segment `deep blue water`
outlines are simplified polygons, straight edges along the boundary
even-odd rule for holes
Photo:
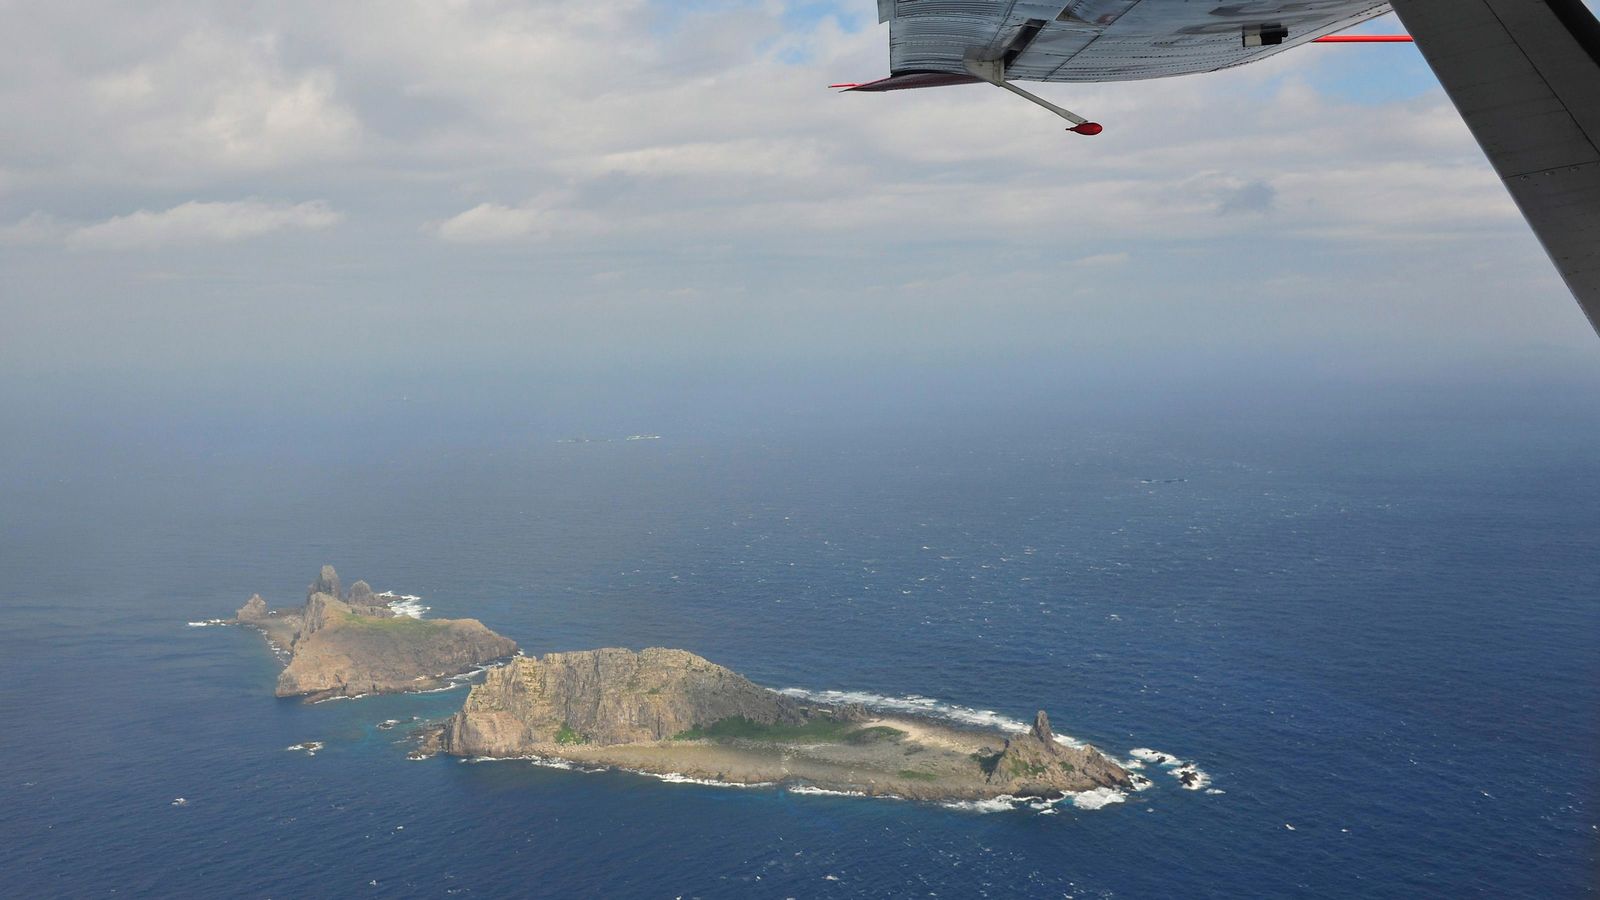
[[[13,402],[0,448],[0,714],[0,893],[9,896],[861,896],[1594,896],[1600,835],[1600,405],[1566,385],[1512,391],[1359,389],[1267,402],[1078,403],[1049,392],[1000,404],[815,402],[740,415],[641,414],[637,406],[578,418],[530,408],[375,413],[357,422],[209,402]],[[1104,809],[981,814],[912,803],[670,784],[624,773],[582,774],[509,763],[410,762],[383,719],[447,714],[461,693],[304,705],[270,697],[276,666],[255,632],[184,624],[229,613],[254,591],[291,604],[325,560],[350,579],[424,596],[436,616],[474,615],[534,653],[608,645],[686,647],[772,686],[921,695],[1022,719],[1045,707],[1059,728],[1121,755],[1143,745],[1196,760],[1223,794],[1184,791],[1158,773],[1156,788]],[[614,438],[659,431],[661,441],[557,443],[575,434]],[[283,748],[314,739],[327,747],[313,758]]]

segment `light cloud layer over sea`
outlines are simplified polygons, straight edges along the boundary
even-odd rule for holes
[[[409,351],[582,346],[600,353],[704,353],[709,346],[784,346],[922,351],[960,344],[1038,349],[1057,341],[1384,342],[1419,338],[1473,351],[1506,345],[1584,348],[1594,339],[1461,123],[1409,47],[1307,48],[1223,74],[1115,85],[1054,85],[1040,91],[1107,124],[1100,138],[1068,136],[1044,112],[984,86],[880,95],[836,95],[824,86],[886,71],[886,35],[867,0],[830,6],[777,2],[382,2],[226,4],[177,0],[142,5],[0,2],[0,262],[8,271],[0,308],[14,325],[0,345],[15,367],[47,362],[38,349],[70,333],[115,358],[129,337],[161,345],[164,321],[180,319],[246,357],[271,359],[311,328],[357,333]]]

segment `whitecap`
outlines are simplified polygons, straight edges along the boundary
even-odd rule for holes
[[[987,814],[1014,811],[1022,801],[1011,795],[1001,795],[994,798],[978,800],[953,801],[942,803],[944,807],[960,811]]]
[[[1178,766],[1173,769],[1171,774],[1180,781],[1181,786],[1189,790],[1200,790],[1206,788],[1210,783],[1210,776],[1193,763],[1187,763]]]
[[[707,786],[735,788],[762,788],[775,786],[776,782],[747,783],[697,778],[673,772],[665,773],[659,773],[630,769],[623,769],[629,772],[654,778],[667,783],[682,784],[693,784]]]
[[[385,591],[374,595],[385,600],[388,608],[398,616],[408,617],[420,620],[432,608],[421,603],[421,597],[416,595],[403,595],[389,591]]]
[[[187,806],[189,802],[185,797],[177,797],[172,800],[170,805],[177,807]]]
[[[786,787],[786,792],[795,794],[806,795],[836,796],[847,797],[869,797],[865,792],[829,789],[803,784]]]
[[[188,627],[201,627],[224,626],[235,624],[232,621],[223,619],[210,619],[199,621],[190,621],[186,623]]]
[[[337,695],[320,699],[320,700],[313,701],[313,705],[336,701],[360,699],[373,695],[369,693],[363,693],[355,695]]]
[[[319,741],[310,741],[296,744],[285,748],[286,751],[295,752],[303,752],[308,756],[314,756],[316,753],[324,748],[325,744]]]
[[[1027,723],[992,710],[967,707],[913,694],[895,697],[861,691],[824,690],[818,691],[796,687],[781,688],[778,692],[796,698],[834,705],[857,704],[873,709],[939,718],[959,723],[1014,733],[1026,732],[1031,727]],[[1063,745],[1080,748],[1086,744],[1067,735],[1055,734],[1055,740]]]
[[[1074,807],[1085,810],[1096,810],[1112,804],[1122,803],[1127,800],[1127,795],[1121,791],[1107,787],[1103,787],[1070,794]]]

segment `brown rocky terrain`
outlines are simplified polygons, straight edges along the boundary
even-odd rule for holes
[[[310,585],[304,607],[272,610],[259,595],[253,596],[237,613],[236,622],[260,629],[277,652],[288,660],[275,688],[278,697],[305,696],[312,700],[433,689],[447,685],[449,678],[517,652],[516,644],[473,619],[425,620],[395,615],[382,595],[375,594],[365,581],[357,581],[345,595],[334,567],[324,565],[317,580]]]
[[[1095,748],[1069,746],[1056,741],[1043,711],[1027,734],[1011,735],[912,716],[872,716],[861,708],[806,703],[754,684],[738,674],[686,651],[654,648],[640,652],[612,649],[550,654],[541,659],[518,658],[472,688],[460,713],[425,736],[425,748],[465,757],[535,756],[737,783],[792,782],[832,790],[939,800],[975,800],[1002,796],[1049,797],[1099,788],[1132,788],[1129,774]]]

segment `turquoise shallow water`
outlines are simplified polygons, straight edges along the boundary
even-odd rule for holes
[[[164,895],[987,896],[1591,896],[1595,893],[1600,599],[1600,412],[1556,393],[1498,404],[1437,392],[1380,401],[1359,396],[1312,421],[1286,406],[1172,415],[1070,411],[1041,398],[978,415],[909,411],[891,421],[851,414],[671,427],[591,421],[584,434],[620,438],[648,427],[661,441],[557,443],[568,431],[487,421],[442,436],[411,419],[361,439],[203,412],[85,432],[58,417],[5,444],[0,655],[5,751],[0,761],[0,882],[8,896]],[[436,615],[478,617],[535,653],[606,645],[687,647],[770,686],[922,697],[1020,720],[1045,707],[1059,728],[1119,755],[1148,746],[1197,762],[1223,794],[1186,791],[1159,773],[1155,789],[1101,809],[980,813],[909,803],[663,783],[627,773],[584,774],[511,763],[410,762],[382,720],[447,714],[460,693],[303,705],[269,697],[276,666],[254,632],[184,625],[232,611],[253,591],[292,603],[324,560],[379,587],[420,594]],[[283,749],[306,740],[325,743],[315,756]]]

